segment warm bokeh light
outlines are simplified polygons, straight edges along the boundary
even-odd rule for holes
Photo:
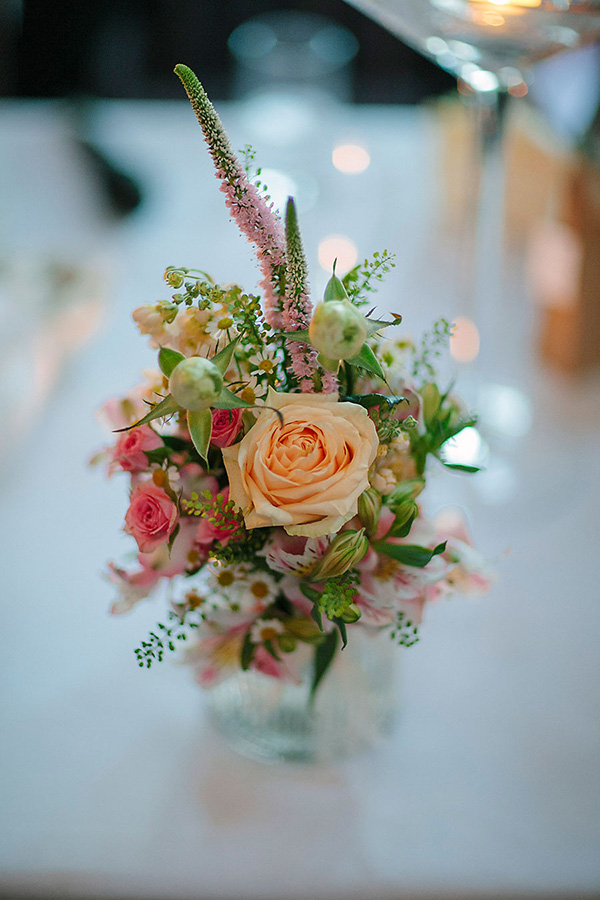
[[[357,144],[346,144],[335,147],[332,153],[332,160],[334,167],[344,174],[360,174],[366,170],[370,164],[370,156],[367,150],[363,147]]]
[[[484,3],[488,5],[507,7],[538,7],[542,5],[542,0],[469,0],[472,2]]]
[[[356,246],[350,238],[344,235],[334,234],[326,237],[321,240],[318,247],[318,259],[320,264],[323,269],[330,273],[334,262],[337,258],[337,269],[338,273],[344,273],[352,268],[356,265],[358,258],[358,251]]]
[[[464,317],[458,317],[454,323],[453,333],[450,342],[450,353],[455,360],[462,363],[467,363],[472,361],[478,356],[480,345],[480,339],[478,329],[471,319]]]

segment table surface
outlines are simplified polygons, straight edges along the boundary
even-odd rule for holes
[[[600,713],[598,700],[600,601],[597,573],[600,526],[600,410],[596,383],[568,384],[538,367],[532,347],[532,318],[523,282],[506,309],[513,318],[497,353],[531,401],[531,427],[493,438],[489,469],[477,479],[433,474],[431,490],[437,504],[457,503],[467,510],[475,540],[498,563],[499,581],[486,599],[456,599],[429,608],[420,644],[402,653],[403,707],[396,733],[372,753],[333,766],[264,766],[235,756],[203,721],[202,696],[187,670],[168,662],[147,672],[136,667],[132,649],[162,614],[152,601],[125,618],[110,618],[111,587],[101,576],[106,558],[120,558],[131,549],[120,529],[126,501],[125,483],[88,469],[85,461],[106,440],[93,412],[106,397],[127,388],[154,359],[129,320],[134,306],[167,296],[160,276],[168,263],[210,268],[217,280],[258,281],[251,251],[229,222],[194,118],[185,103],[99,103],[88,112],[89,134],[144,186],[144,204],[121,224],[98,212],[99,192],[72,142],[72,113],[52,103],[0,103],[0,225],[3,259],[61,258],[100,271],[105,299],[103,324],[83,347],[61,356],[61,373],[2,460],[0,506],[2,574],[2,839],[0,843],[0,889],[51,896],[273,898],[457,896],[562,892],[569,897],[600,889]],[[381,295],[381,304],[403,312],[407,330],[415,333],[448,310],[448,258],[438,222],[440,133],[431,111],[337,106],[318,112],[307,102],[273,99],[221,106],[235,148],[251,141],[265,167],[284,172],[297,186],[305,242],[317,291],[328,277],[317,266],[317,242],[326,234],[345,232],[363,255],[385,247],[398,253],[398,265]],[[331,166],[331,149],[344,140],[367,145],[372,164],[363,175],[345,176]]]

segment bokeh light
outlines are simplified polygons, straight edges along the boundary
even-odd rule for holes
[[[365,171],[370,164],[370,156],[367,150],[363,146],[356,144],[343,144],[335,147],[332,153],[332,161],[335,168],[339,171],[345,174],[359,174]]]
[[[453,332],[450,342],[450,352],[452,356],[457,362],[466,363],[473,361],[479,353],[480,343],[479,331],[473,321],[466,317],[459,317],[455,319]]]
[[[318,257],[319,263],[324,270],[331,272],[334,261],[337,259],[337,269],[338,273],[344,273],[352,268],[356,265],[358,258],[358,251],[354,242],[347,236],[338,234],[334,234],[326,237],[321,240],[318,246]]]

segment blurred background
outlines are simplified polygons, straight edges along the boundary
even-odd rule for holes
[[[472,88],[436,44],[437,65],[343,0],[249,2],[242,0],[3,1],[0,5],[0,374],[4,401],[0,443],[1,621],[6,639],[1,667],[4,842],[0,849],[1,896],[225,898],[591,897],[600,895],[598,632],[597,537],[600,531],[600,51],[593,43],[538,63],[526,82],[510,75],[499,107],[502,128],[488,137],[484,189],[478,198],[480,144],[494,103],[478,105]],[[118,622],[107,617],[113,590],[101,576],[107,558],[120,559],[131,549],[122,531],[125,487],[87,468],[87,460],[108,441],[94,415],[106,398],[129,389],[156,360],[130,322],[133,308],[168,296],[161,275],[167,265],[205,266],[218,281],[257,285],[254,255],[230,222],[197,125],[172,68],[178,61],[193,67],[215,103],[236,150],[252,143],[276,207],[296,196],[315,297],[321,292],[336,257],[343,272],[378,249],[396,253],[396,266],[376,299],[382,310],[402,312],[404,335],[416,338],[441,315],[464,324],[443,366],[482,417],[457,450],[456,461],[484,465],[476,479],[431,474],[432,512],[450,503],[466,513],[477,545],[498,564],[499,578],[490,599],[432,608],[420,646],[404,654],[405,703],[399,733],[376,756],[335,767],[266,769],[236,757],[203,727],[197,688],[179,667],[167,664],[149,675],[136,669],[131,650],[157,619],[150,603]]]

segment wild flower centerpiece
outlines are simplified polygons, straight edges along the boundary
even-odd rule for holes
[[[124,528],[137,543],[139,565],[133,572],[110,563],[110,576],[120,592],[112,612],[125,612],[169,582],[169,606],[165,618],[135,652],[140,666],[149,667],[186,640],[186,657],[203,686],[215,686],[240,673],[259,673],[263,684],[307,684],[304,702],[316,692],[334,660],[346,655],[360,634],[386,633],[404,647],[416,643],[425,603],[458,590],[472,592],[487,588],[486,568],[461,529],[442,530],[424,517],[419,501],[430,455],[441,461],[443,444],[475,421],[464,414],[460,400],[436,384],[433,362],[451,329],[443,320],[417,349],[409,343],[387,338],[387,330],[401,323],[400,314],[384,320],[367,308],[374,288],[393,263],[386,251],[339,278],[334,269],[321,302],[311,301],[305,259],[293,199],[288,200],[284,222],[249,176],[250,153],[243,167],[234,154],[214,108],[192,70],[180,64],[176,68],[197,115],[233,219],[256,248],[262,276],[259,297],[234,284],[218,285],[205,271],[169,266],[164,279],[174,292],[170,300],[135,309],[133,319],[158,351],[159,371],[147,373],[144,384],[104,408],[118,437],[108,452],[109,472],[126,471],[132,484]]]

